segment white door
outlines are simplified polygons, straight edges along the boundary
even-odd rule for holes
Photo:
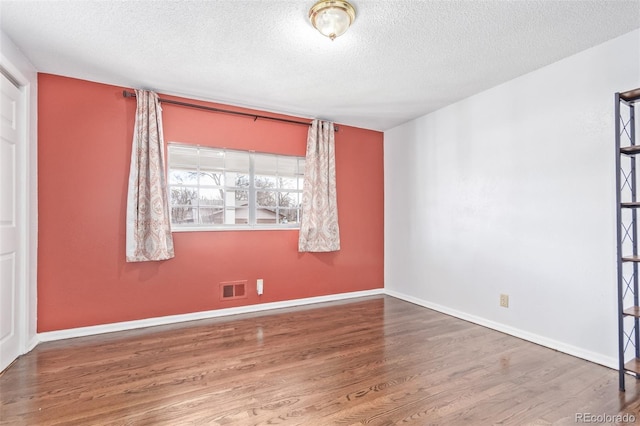
[[[23,155],[24,151],[24,99],[22,91],[9,81],[4,75],[0,74],[1,81],[0,88],[0,372],[21,354],[22,317],[21,310],[21,293],[24,287],[24,277],[21,271],[23,243],[21,232],[25,215],[21,205],[26,194],[20,188],[25,189],[24,183],[20,177],[24,167]]]

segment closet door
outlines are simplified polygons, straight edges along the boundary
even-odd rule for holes
[[[26,201],[25,162],[25,123],[24,119],[25,103],[24,92],[13,84],[8,78],[0,73],[0,245],[0,372],[10,364],[21,354],[22,336],[24,329],[22,307],[23,296],[26,286],[24,271],[25,253],[25,227],[26,213],[24,208]]]

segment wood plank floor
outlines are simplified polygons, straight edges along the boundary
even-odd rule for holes
[[[632,414],[640,421],[640,384],[629,376],[626,394],[618,392],[616,371],[384,295],[368,298],[208,320],[39,344],[32,352],[20,358],[0,376],[0,424],[5,425],[286,425],[414,424],[418,425],[575,424],[578,412],[596,415]]]

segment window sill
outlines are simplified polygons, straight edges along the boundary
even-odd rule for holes
[[[186,226],[176,227],[172,227],[171,231],[172,233],[191,232],[201,232],[234,231],[275,231],[273,230],[282,231],[299,231],[299,226],[284,227],[282,226],[234,226],[231,225],[223,227]]]

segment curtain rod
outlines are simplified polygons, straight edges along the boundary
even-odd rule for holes
[[[247,113],[243,112],[222,109],[183,102],[160,98],[158,98],[159,102],[198,109],[214,112],[224,113],[254,118],[255,122],[258,118],[283,122],[294,124],[308,125],[312,124],[309,122],[305,122],[293,120]],[[135,98],[137,94],[123,90],[123,97]]]

